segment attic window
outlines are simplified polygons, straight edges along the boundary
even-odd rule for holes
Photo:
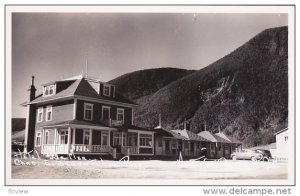
[[[56,85],[52,84],[54,85],[51,85],[45,86],[43,90],[44,90],[43,93],[44,96],[47,96],[55,94],[56,90]]]
[[[110,86],[108,85],[104,85],[103,94],[106,96],[110,96],[111,92],[110,91]]]

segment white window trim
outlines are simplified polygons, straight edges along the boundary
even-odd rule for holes
[[[45,130],[44,140],[44,144],[48,145],[49,143],[50,135],[49,130]],[[46,136],[48,133],[48,140],[46,143]]]
[[[146,148],[152,148],[153,146],[154,139],[152,134],[147,134],[143,133],[139,135],[139,147]],[[146,135],[151,136],[151,146],[145,146],[141,145],[140,139],[144,137],[140,135]]]
[[[49,122],[47,121],[52,121],[52,114],[53,114],[52,110],[52,106],[47,106],[46,109],[46,121]],[[50,112],[51,116],[50,114],[50,120],[48,120],[48,113],[50,110],[51,114]]]
[[[43,107],[39,107],[37,111],[37,122],[43,122]],[[39,116],[40,112],[42,115],[41,116],[41,120],[39,120]]]
[[[84,120],[91,120],[92,122],[93,118],[93,104],[89,103],[84,103]],[[88,119],[86,116],[86,112],[87,108],[85,107],[90,106],[91,106],[91,119]]]
[[[103,87],[103,95],[106,96],[111,96],[111,86],[107,84],[104,84]],[[108,92],[110,93],[106,94],[105,93],[105,87],[108,87],[109,91]]]
[[[104,109],[108,109],[109,113],[109,120],[110,118],[110,106],[102,106],[102,112],[101,119],[104,120],[103,117],[103,113]]]
[[[49,96],[56,94],[56,84],[54,84],[50,85],[44,86],[43,91],[43,95],[44,97]],[[53,93],[51,94],[46,95],[45,92],[46,94],[46,89],[49,88],[49,91],[52,86],[53,88]]]
[[[117,138],[121,140],[121,146],[123,141],[122,140],[122,133],[118,132],[113,132],[113,146],[117,145],[115,143],[115,138]],[[121,135],[117,137],[116,136],[116,135]]]
[[[123,116],[122,120],[122,124],[124,124],[125,112],[124,108],[117,108],[116,120],[117,119],[118,121],[118,117],[119,111],[122,111]]]
[[[83,131],[83,145],[89,145],[91,138],[91,134],[89,129],[84,129]],[[89,143],[87,144],[84,143],[85,141],[85,136],[86,136],[90,137],[87,139],[89,139]]]
[[[42,132],[41,131],[37,131],[36,134],[35,145],[36,147],[40,147],[42,142]],[[40,136],[39,134],[40,142],[39,146],[37,143],[37,140],[38,136],[37,136],[39,132]]]

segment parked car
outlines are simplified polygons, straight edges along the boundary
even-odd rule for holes
[[[256,150],[255,151],[262,154],[263,158],[263,160],[267,160],[267,161],[271,159],[272,159],[272,158],[271,154],[269,150],[258,149]]]
[[[253,150],[247,149],[243,149],[243,150],[236,152],[235,152],[231,154],[231,158],[234,160],[240,159],[245,160],[250,160],[254,161],[258,160],[262,160],[263,156],[263,154]]]

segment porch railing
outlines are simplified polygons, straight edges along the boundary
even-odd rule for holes
[[[72,150],[73,152],[77,152],[78,154],[78,152],[89,153],[87,152],[94,153],[112,153],[110,152],[114,149],[110,146],[106,145],[90,145],[78,144],[74,144],[76,145],[72,145]]]
[[[128,146],[129,152],[131,154],[139,154],[139,150],[138,146]]]
[[[129,148],[126,146],[122,146],[121,149],[121,153],[126,156],[128,156],[130,153]]]
[[[42,147],[42,152],[46,154],[46,153],[51,154],[57,154],[64,153],[68,153],[68,145],[66,144],[44,144]]]

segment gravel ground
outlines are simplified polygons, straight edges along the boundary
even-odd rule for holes
[[[46,160],[42,159],[28,160],[13,159],[12,168],[12,179],[116,179],[183,179],[187,180],[208,179],[269,179],[288,179],[288,174],[287,163],[267,162],[256,162],[240,160],[238,161],[227,160],[223,161],[160,161],[156,160],[138,161],[111,161],[89,160],[85,161],[71,160]],[[28,165],[18,165],[22,162]]]

